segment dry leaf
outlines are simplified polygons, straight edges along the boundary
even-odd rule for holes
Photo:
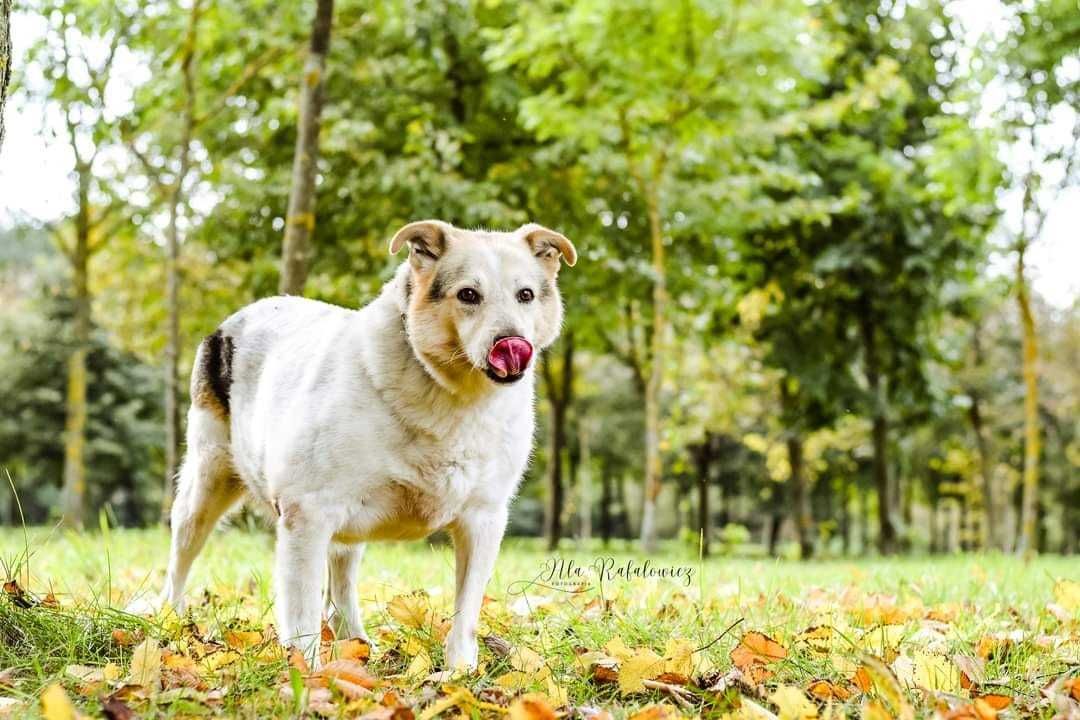
[[[135,648],[132,654],[132,658],[127,679],[128,683],[145,687],[151,690],[158,690],[160,686],[162,653],[157,641],[152,638],[147,638]]]
[[[132,709],[122,700],[114,696],[110,696],[101,700],[103,715],[109,720],[133,720],[137,717]]]
[[[508,710],[508,720],[556,720],[556,713],[546,697],[540,694],[526,694],[514,700]]]
[[[618,678],[620,693],[624,696],[632,693],[641,692],[645,689],[644,681],[654,677],[662,672],[664,665],[664,659],[651,650],[647,649],[642,649],[620,663]]]
[[[680,717],[679,713],[673,707],[663,704],[654,704],[642,709],[627,718],[630,720],[675,720]]]
[[[730,657],[735,666],[742,670],[754,664],[766,665],[785,658],[788,651],[776,641],[760,632],[749,632],[744,634],[739,643],[731,652]]]
[[[768,698],[771,703],[777,706],[779,711],[778,716],[780,720],[811,720],[818,717],[817,707],[799,688],[788,685],[780,685]]]
[[[903,690],[898,681],[889,668],[879,660],[870,656],[863,656],[862,661],[863,667],[866,671],[874,689],[886,702],[892,709],[898,720],[914,720],[914,711],[908,702]]]
[[[243,650],[256,645],[263,641],[263,636],[261,632],[255,631],[227,630],[224,635],[225,642],[228,647],[235,650]]]
[[[43,720],[76,720],[77,716],[74,706],[61,685],[52,683],[41,695],[41,712]]]
[[[1080,582],[1063,579],[1057,581],[1054,586],[1053,591],[1057,604],[1069,612],[1076,613],[1080,608]]]
[[[664,653],[664,673],[688,677],[693,674],[694,665],[693,661],[694,645],[686,639],[668,639]]]
[[[822,701],[826,701],[836,700],[842,702],[850,698],[853,694],[850,690],[825,679],[820,679],[812,682],[807,688],[807,692],[814,697]]]

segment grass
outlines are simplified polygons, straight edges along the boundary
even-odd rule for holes
[[[662,691],[622,693],[617,683],[603,683],[574,661],[584,650],[616,654],[610,641],[663,655],[671,640],[684,640],[695,649],[693,678],[701,685],[732,669],[731,653],[748,630],[764,632],[788,650],[785,658],[769,664],[770,678],[738,686],[741,695],[777,711],[768,698],[780,684],[803,688],[820,678],[847,689],[864,653],[881,658],[896,671],[918,716],[929,715],[937,705],[964,705],[973,694],[993,692],[1013,697],[1012,714],[1051,717],[1055,709],[1041,691],[1049,682],[1080,670],[1080,611],[1054,591],[1059,580],[1080,581],[1080,564],[1074,558],[1044,557],[1026,562],[1001,555],[796,562],[717,558],[702,562],[687,548],[673,546],[650,560],[655,568],[683,568],[676,578],[613,577],[601,585],[590,567],[598,556],[611,556],[614,569],[645,560],[631,548],[567,547],[560,554],[568,587],[556,590],[545,575],[552,557],[532,541],[507,541],[489,589],[480,631],[536,653],[545,667],[539,669],[517,652],[505,658],[482,646],[480,673],[452,681],[497,706],[522,690],[545,693],[554,705],[603,708],[620,718],[651,704],[675,702]],[[25,609],[9,592],[0,601],[0,666],[16,680],[0,692],[17,700],[14,716],[37,717],[41,691],[59,681],[84,713],[101,717],[100,698],[123,683],[88,686],[74,678],[68,666],[113,664],[126,673],[133,648],[116,637],[155,636],[167,650],[198,658],[202,687],[128,699],[142,716],[175,717],[211,713],[250,717],[295,717],[297,706],[278,689],[287,678],[286,661],[261,642],[224,657],[221,641],[231,629],[261,630],[273,621],[270,575],[273,541],[269,535],[232,529],[216,532],[197,562],[188,589],[190,616],[141,619],[118,610],[138,595],[157,594],[168,552],[165,530],[111,530],[83,534],[34,528],[0,531],[0,554],[6,574],[39,600],[51,592],[57,600]],[[436,618],[449,617],[452,604],[452,552],[445,546],[418,543],[372,545],[365,557],[361,592],[367,624],[379,645],[369,666],[421,717],[445,688],[432,674],[442,661],[437,623],[409,623],[387,611],[393,598],[423,589]],[[730,699],[695,691],[692,705],[679,708],[681,715],[716,715],[731,707]],[[955,656],[966,655],[979,664],[981,687],[962,689]],[[835,704],[850,716],[858,717],[872,690]],[[359,714],[371,709],[361,701],[337,704],[333,712]],[[457,706],[472,716],[498,714],[480,702]],[[812,640],[803,632],[816,625],[834,629],[829,638]]]

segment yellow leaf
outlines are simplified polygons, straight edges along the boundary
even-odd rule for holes
[[[694,647],[688,640],[672,638],[666,643],[664,672],[690,677],[693,673],[693,657]]]
[[[229,650],[211,654],[204,658],[199,664],[199,668],[204,672],[213,672],[221,668],[233,664],[242,658],[241,654],[235,651]]]
[[[425,677],[430,673],[432,665],[431,659],[426,651],[422,650],[416,654],[404,674],[409,678],[416,679]]]
[[[613,637],[605,646],[605,651],[610,655],[620,660],[624,660],[632,656],[636,653],[625,644],[620,637]]]
[[[1062,579],[1056,582],[1053,589],[1056,602],[1070,612],[1075,612],[1080,609],[1080,582]]]
[[[159,689],[160,683],[162,652],[156,640],[152,638],[147,638],[134,649],[128,675],[127,682],[154,690]]]
[[[644,680],[650,679],[663,672],[663,659],[650,649],[642,649],[637,651],[630,657],[621,662],[619,672],[619,684],[620,692],[623,696],[644,690]]]
[[[514,691],[518,691],[526,689],[532,684],[533,678],[526,673],[520,671],[514,670],[497,677],[494,681],[496,685]]]
[[[916,652],[911,654],[914,664],[914,685],[928,690],[958,693],[961,688],[960,683],[959,670],[956,665],[943,656],[920,652]]]
[[[779,720],[811,720],[818,717],[816,705],[808,699],[804,692],[798,688],[787,685],[780,685],[769,697],[769,701],[779,708]]]
[[[52,684],[41,694],[41,708],[43,720],[76,720],[77,716],[74,707],[63,688],[58,684]]]
[[[433,612],[430,603],[430,598],[426,593],[417,592],[407,595],[398,595],[391,599],[387,606],[387,611],[390,615],[404,626],[416,629],[426,628],[430,623]]]
[[[510,665],[515,669],[524,673],[540,673],[547,669],[546,663],[543,657],[535,651],[529,648],[517,644],[512,651],[509,657]]]
[[[908,702],[903,690],[896,678],[887,666],[876,658],[869,656],[862,656],[862,667],[866,672],[878,694],[891,706],[898,720],[914,720],[914,711]],[[864,717],[868,710],[864,707]]]
[[[260,643],[263,639],[262,632],[254,631],[227,630],[224,635],[225,642],[228,647],[235,650],[242,650]]]

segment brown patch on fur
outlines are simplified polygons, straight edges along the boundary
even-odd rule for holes
[[[200,351],[199,364],[193,375],[191,388],[192,402],[199,407],[209,410],[222,420],[227,420],[230,412],[230,394],[232,382],[232,369],[234,350],[233,338],[224,335],[220,328],[203,340]]]

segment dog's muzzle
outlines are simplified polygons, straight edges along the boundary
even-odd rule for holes
[[[488,353],[486,374],[494,381],[501,383],[511,383],[520,379],[527,368],[533,354],[533,346],[525,339],[519,336],[499,337]]]

